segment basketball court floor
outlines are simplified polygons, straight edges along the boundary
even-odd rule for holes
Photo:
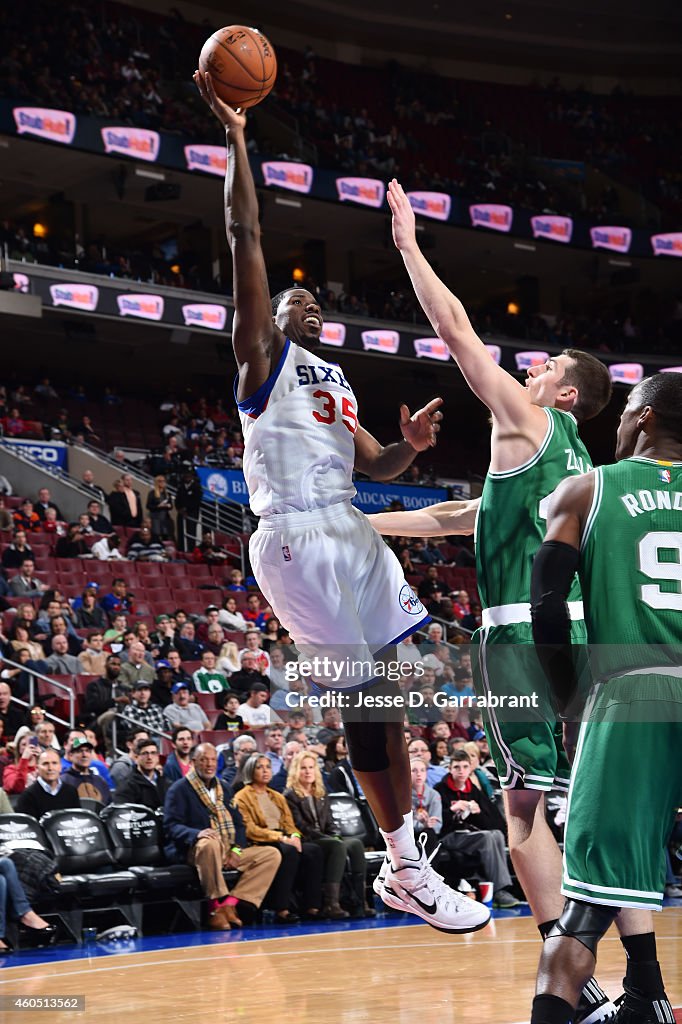
[[[16,954],[0,961],[0,1021],[7,1022],[120,1024],[218,1021],[239,1024],[288,1021],[297,1024],[515,1024],[528,1020],[539,951],[539,936],[526,910],[497,913],[489,926],[474,935],[446,936],[406,915],[380,915],[376,920],[283,929],[272,926],[220,934],[206,932],[50,949]],[[677,1022],[682,1023],[682,904],[666,908],[656,919],[659,955]],[[625,955],[613,930],[600,944],[598,979],[612,997],[620,995]],[[69,996],[85,1000],[82,1010],[31,1009],[31,1000]],[[26,1001],[19,1010],[13,1003],[18,997]]]

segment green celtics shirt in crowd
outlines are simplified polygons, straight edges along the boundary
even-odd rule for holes
[[[682,646],[682,464],[661,462],[639,456],[595,469],[593,498],[582,541],[580,576],[585,603],[585,617],[593,673],[597,679],[638,668],[680,667]]]
[[[566,476],[588,472],[591,468],[590,457],[577,432],[577,423],[573,415],[553,408],[544,408],[548,422],[547,432],[539,449],[526,463],[513,470],[502,472],[489,472],[486,477],[476,524],[476,561],[479,594],[483,609],[529,602],[533,558],[544,539],[549,496]],[[581,599],[577,578],[568,601]]]

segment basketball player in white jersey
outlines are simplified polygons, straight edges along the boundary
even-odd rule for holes
[[[359,425],[356,399],[340,368],[316,355],[323,324],[319,303],[306,289],[289,288],[270,301],[260,235],[257,198],[244,138],[246,119],[217,98],[209,74],[193,76],[200,93],[225,128],[228,154],[225,190],[226,229],[233,260],[234,319],[233,344],[239,370],[235,390],[245,439],[244,468],[252,509],[261,519],[248,550],[258,585],[301,652],[310,657],[347,652],[352,660],[372,667],[370,671],[315,679],[322,684],[361,690],[373,682],[372,694],[397,695],[374,669],[375,659],[428,621],[428,614],[404,579],[400,565],[362,514],[352,507],[354,467],[378,480],[390,480],[406,470],[419,451],[434,445],[441,415],[437,398],[412,417],[405,405],[400,410],[401,441],[384,448]],[[410,767],[402,727],[403,712],[380,712],[380,721],[364,707],[351,716],[345,708],[358,703],[358,694],[346,693],[343,706],[347,742],[354,769],[384,835],[390,857],[382,872],[381,896],[391,907],[413,912],[435,927],[448,932],[473,931],[487,923],[490,911],[447,887],[415,842],[412,820]]]

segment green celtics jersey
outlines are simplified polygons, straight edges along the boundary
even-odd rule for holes
[[[476,524],[476,556],[479,593],[483,609],[530,602],[531,563],[544,538],[549,497],[566,476],[584,473],[591,469],[589,455],[577,432],[577,423],[572,415],[553,408],[544,408],[548,422],[546,434],[537,452],[524,464],[513,470],[502,472],[489,472],[485,481]],[[571,601],[581,599],[577,579],[569,597]]]
[[[595,470],[593,498],[582,541],[580,577],[584,599],[585,619],[595,675],[603,677],[639,667],[647,668],[679,666],[682,647],[682,463],[666,463],[638,456]]]

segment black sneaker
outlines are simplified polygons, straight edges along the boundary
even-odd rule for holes
[[[627,990],[624,994],[616,1000],[617,1012],[612,1024],[675,1024],[674,1012],[670,1003],[666,997],[654,1000],[640,996],[631,991]]]
[[[604,1021],[616,1019],[617,1010],[616,1006],[598,984],[595,979],[591,978],[583,989],[576,1011],[573,1024],[597,1024]]]

